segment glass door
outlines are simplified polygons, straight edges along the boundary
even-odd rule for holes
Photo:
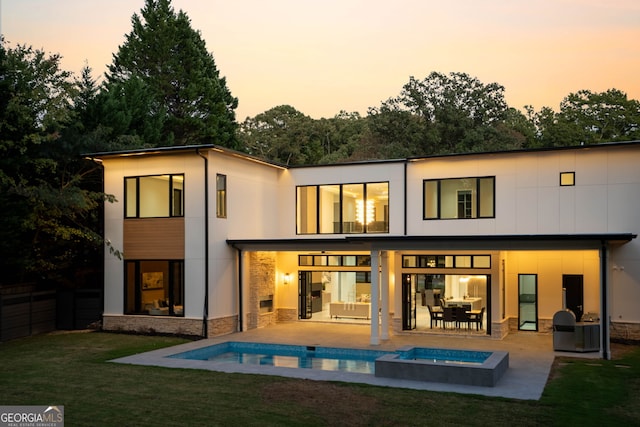
[[[518,289],[519,319],[518,323],[519,330],[538,331],[537,313],[537,274],[519,274],[518,279]]]
[[[411,274],[403,274],[402,277],[402,330],[412,330],[416,328],[416,288],[415,281]]]
[[[563,275],[563,290],[565,294],[565,302],[566,308],[572,311],[576,317],[576,321],[580,321],[583,315],[584,302],[583,275]]]
[[[299,308],[298,315],[299,319],[310,319],[312,316],[312,272],[306,271],[299,271]]]

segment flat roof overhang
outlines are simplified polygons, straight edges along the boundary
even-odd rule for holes
[[[495,235],[473,236],[364,236],[363,235],[334,238],[268,239],[228,239],[226,243],[238,249],[252,251],[356,251],[389,250],[569,250],[600,249],[603,244],[616,245],[622,245],[636,238],[638,234],[628,233],[606,233],[604,234],[564,234],[542,235]]]

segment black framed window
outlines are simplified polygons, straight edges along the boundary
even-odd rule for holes
[[[340,266],[351,267],[356,266],[360,267],[367,266],[371,266],[371,255],[298,255],[298,266]]]
[[[184,316],[184,260],[126,260],[125,265],[125,301],[124,314],[143,314],[163,316]]]
[[[561,172],[560,175],[560,186],[574,186],[575,184],[575,172]]]
[[[340,234],[363,233],[389,233],[389,182],[373,182],[369,183],[339,184],[303,186],[296,187],[296,234]]]
[[[423,219],[456,219],[495,218],[495,177],[471,177],[467,178],[454,178],[423,181]]]
[[[216,174],[216,214],[217,218],[227,218],[227,179],[226,175],[220,174]]]
[[[172,174],[170,175],[163,175],[128,177],[125,178],[125,218],[151,218],[180,217],[184,216],[184,174]]]
[[[430,254],[426,255],[402,255],[402,264],[403,268],[462,268],[485,269],[491,268],[491,255],[433,255]]]

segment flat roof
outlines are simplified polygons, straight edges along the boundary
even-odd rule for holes
[[[638,234],[628,233],[595,233],[593,234],[552,234],[530,235],[478,235],[464,236],[460,235],[448,236],[396,236],[382,235],[362,236],[364,235],[324,238],[276,239],[228,239],[227,244],[242,250],[319,251],[328,250],[352,251],[365,250],[504,250],[513,249],[526,250],[599,249],[604,244],[624,244],[636,238]]]
[[[595,144],[568,146],[522,149],[510,150],[455,153],[419,156],[397,159],[378,159],[326,164],[296,165],[287,165],[228,148],[213,144],[194,145],[145,148],[104,152],[86,153],[81,156],[96,159],[142,155],[169,154],[183,152],[196,152],[200,150],[212,150],[237,157],[239,157],[277,167],[289,169],[301,168],[335,166],[354,165],[363,165],[381,163],[391,163],[412,162],[430,159],[469,156],[489,156],[494,155],[559,151],[574,150],[587,150],[597,148],[603,148],[623,146],[635,146],[640,145],[640,140],[611,142]]]

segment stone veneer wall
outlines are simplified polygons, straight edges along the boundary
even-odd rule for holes
[[[133,315],[103,315],[103,329],[109,331],[123,331],[143,333],[156,333],[179,334],[194,336],[202,336],[202,319],[193,319],[165,316]]]
[[[619,322],[611,322],[610,327],[610,336],[611,340],[628,341],[640,342],[640,323]]]
[[[276,270],[276,252],[249,252],[249,271],[248,286],[249,300],[246,308],[247,316],[247,329],[253,329],[263,327],[275,323],[276,319],[274,312],[266,313],[260,313],[260,300],[271,294],[275,300]]]
[[[538,318],[538,332],[543,333],[552,333],[553,329],[553,320],[546,318]],[[509,329],[510,333],[514,333],[519,331],[518,318],[516,317],[509,317]]]
[[[503,319],[503,320],[491,323],[491,338],[500,340],[506,337],[510,332],[510,323],[509,319]]]
[[[276,311],[277,315],[276,316],[276,322],[280,322],[293,321],[298,319],[298,316],[297,309],[293,308],[280,308],[276,309]]]
[[[107,331],[123,331],[143,333],[156,333],[171,334],[193,336],[202,336],[203,330],[202,319],[185,318],[168,316],[126,315],[103,315],[103,329]],[[237,315],[208,320],[208,337],[212,337],[232,333],[237,331]]]

